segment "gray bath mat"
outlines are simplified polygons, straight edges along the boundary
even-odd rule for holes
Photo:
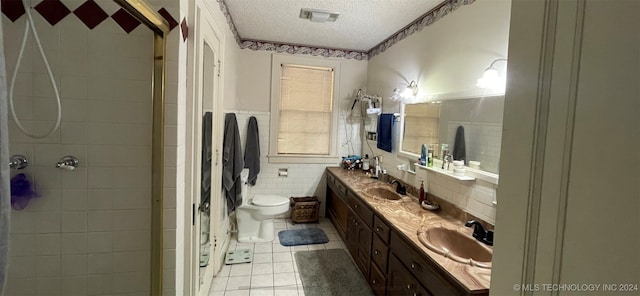
[[[283,230],[278,233],[279,240],[282,246],[288,246],[303,245],[316,244],[323,244],[328,242],[329,240],[323,230],[319,228],[309,228],[307,229]]]
[[[330,249],[328,250],[304,251],[299,251],[295,253],[296,262],[302,283],[305,296],[311,296],[339,295],[352,296],[369,296],[374,294],[369,286],[351,259],[344,249]]]
[[[225,264],[230,265],[230,264],[247,263],[251,262],[253,259],[253,251],[249,249],[242,249],[240,250],[228,251],[226,255]]]

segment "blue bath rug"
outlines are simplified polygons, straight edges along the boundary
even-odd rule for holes
[[[318,228],[309,228],[307,229],[283,230],[278,233],[279,240],[282,246],[288,246],[303,245],[316,244],[323,244],[329,242],[328,238],[322,229]]]

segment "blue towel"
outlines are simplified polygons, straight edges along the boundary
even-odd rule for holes
[[[378,121],[378,125],[377,129],[378,131],[377,144],[377,148],[381,149],[388,152],[392,152],[392,132],[394,120],[395,118],[393,114],[390,113],[380,114]]]

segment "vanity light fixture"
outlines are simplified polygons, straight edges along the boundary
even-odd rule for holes
[[[507,62],[507,59],[503,58],[499,58],[492,61],[490,65],[486,68],[482,77],[477,80],[477,86],[481,88],[485,88],[492,89],[504,92],[506,83],[506,75],[502,77],[499,76],[498,71],[494,67],[494,63],[501,61]]]
[[[303,19],[308,19],[313,22],[318,22],[322,23],[327,22],[335,22],[338,17],[340,13],[338,12],[333,12],[322,10],[306,8],[302,8],[300,11],[299,17]]]
[[[393,95],[389,98],[394,101],[400,101],[404,103],[415,100],[418,91],[418,87],[416,81],[412,80],[409,84],[402,84],[397,87],[393,90]]]

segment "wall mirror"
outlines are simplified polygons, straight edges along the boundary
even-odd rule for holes
[[[459,99],[451,99],[435,102],[428,102],[413,104],[403,104],[401,108],[402,118],[402,127],[399,154],[412,160],[420,158],[421,144],[434,145],[434,156],[438,159],[442,159],[442,144],[446,144],[452,153],[459,127],[462,127],[463,138],[466,152],[466,165],[469,166],[469,161],[476,161],[480,163],[479,170],[498,174],[500,154],[502,130],[504,95]]]

